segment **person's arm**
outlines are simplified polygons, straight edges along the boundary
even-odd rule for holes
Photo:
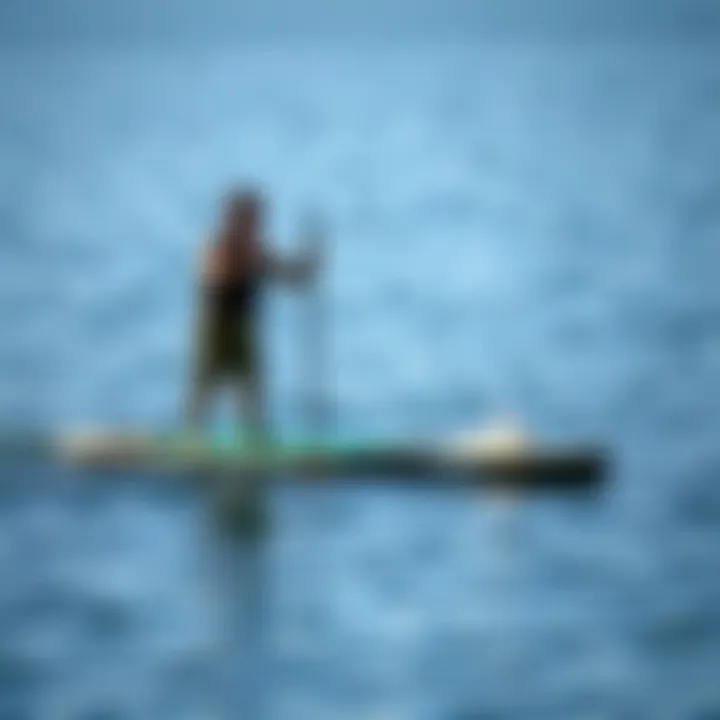
[[[203,244],[200,249],[197,264],[197,280],[200,287],[212,286],[223,280],[226,274],[227,270],[222,256],[215,244],[210,241]]]
[[[316,276],[319,268],[320,260],[319,246],[311,246],[304,254],[292,258],[282,257],[271,251],[266,251],[263,259],[265,275],[271,280],[295,287],[308,285]]]

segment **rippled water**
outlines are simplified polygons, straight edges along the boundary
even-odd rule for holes
[[[599,438],[617,455],[611,493],[600,503],[546,501],[507,506],[478,496],[370,488],[281,488],[270,497],[273,531],[257,544],[225,552],[225,570],[210,567],[201,493],[192,488],[131,477],[103,484],[49,467],[5,465],[0,502],[0,718],[203,718],[214,686],[208,653],[215,652],[216,591],[233,582],[232,618],[243,621],[243,602],[263,601],[251,629],[263,628],[270,645],[263,658],[256,632],[235,626],[215,664],[234,671],[235,717],[252,717],[247,697],[260,696],[278,718],[432,719],[507,718],[712,718],[720,716],[720,581],[718,575],[720,368],[720,202],[720,62],[713,44],[525,43],[480,46],[444,44],[145,48],[5,49],[0,55],[0,416],[5,426],[89,422],[161,426],[177,414],[185,372],[193,292],[190,272],[199,240],[211,225],[218,194],[237,179],[260,178],[274,198],[273,234],[279,247],[292,248],[306,212],[319,208],[333,230],[326,291],[338,425],[343,432],[449,432],[509,408],[542,435]],[[266,307],[275,423],[284,431],[301,424],[303,297],[275,294]]]

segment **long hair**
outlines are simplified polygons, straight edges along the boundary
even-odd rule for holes
[[[232,275],[256,268],[262,256],[262,226],[264,203],[262,196],[258,190],[246,190],[234,191],[227,196],[224,206],[222,224],[218,237],[222,255]]]

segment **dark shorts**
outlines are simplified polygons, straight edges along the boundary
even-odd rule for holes
[[[226,379],[254,379],[259,369],[257,340],[254,324],[250,318],[239,318],[235,316],[221,316],[205,317],[201,323],[197,351],[198,355],[196,369],[197,381],[204,382]]]

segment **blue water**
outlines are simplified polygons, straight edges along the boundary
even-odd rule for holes
[[[0,53],[0,419],[5,427],[88,423],[157,427],[171,423],[181,408],[193,299],[192,270],[198,243],[211,227],[220,194],[235,181],[260,180],[274,201],[271,228],[277,247],[291,251],[307,214],[321,212],[334,241],[325,274],[326,329],[332,341],[328,378],[338,429],[345,433],[447,433],[508,411],[545,437],[598,439],[615,451],[611,491],[598,503],[542,500],[509,505],[470,493],[421,493],[389,488],[280,488],[270,498],[273,531],[255,545],[230,550],[225,569],[211,567],[202,491],[134,476],[105,482],[39,464],[4,466],[0,498],[0,719],[208,718],[218,603],[229,601],[241,621],[246,593],[261,592],[266,651],[259,650],[255,622],[227,633],[218,665],[236,671],[234,717],[255,717],[248,698],[255,691],[273,717],[417,720],[634,718],[707,720],[720,716],[720,530],[720,283],[720,54],[714,42],[518,42],[308,43],[6,46]],[[302,426],[305,297],[279,291],[267,301],[273,420],[281,431]]]

